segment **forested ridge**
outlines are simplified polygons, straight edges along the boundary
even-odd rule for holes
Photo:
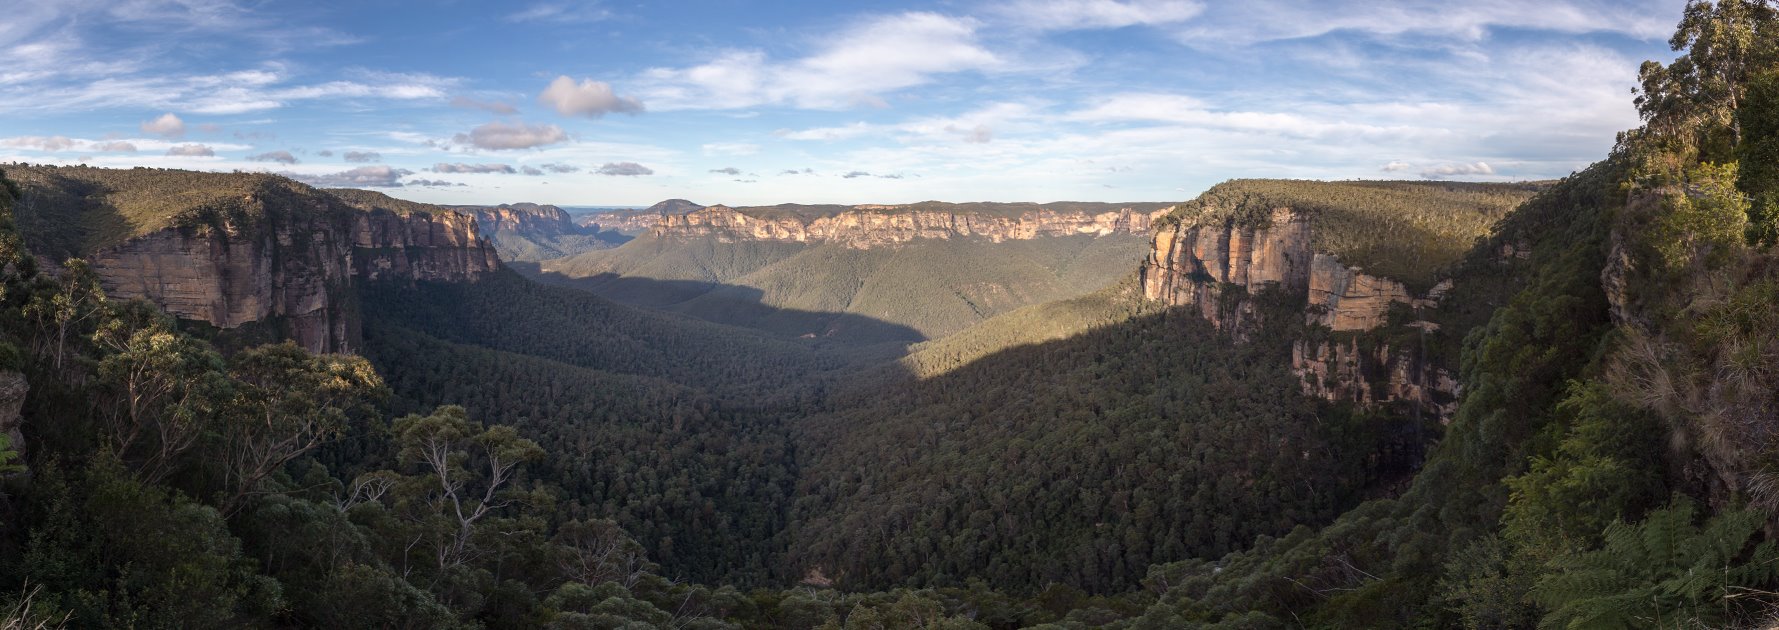
[[[1691,1],[1673,40],[1677,61],[1644,64],[1635,101],[1646,124],[1623,135],[1605,159],[1511,206],[1480,186],[1475,214],[1496,217],[1483,239],[1452,243],[1403,183],[1339,183],[1352,196],[1318,201],[1287,181],[1243,181],[1218,188],[1181,212],[1255,212],[1281,205],[1365,209],[1320,246],[1379,254],[1366,269],[1455,279],[1451,294],[1423,317],[1440,327],[1421,351],[1455,370],[1464,392],[1448,426],[1383,407],[1308,399],[1288,367],[1291,340],[1310,334],[1298,300],[1257,292],[1255,325],[1236,338],[1191,313],[1141,301],[1129,280],[1071,299],[1011,310],[887,363],[843,347],[626,306],[503,271],[475,283],[387,283],[362,286],[363,356],[312,354],[287,343],[220,350],[148,304],[111,300],[78,257],[40,264],[30,234],[60,255],[123,225],[83,225],[84,200],[18,209],[28,193],[0,173],[0,392],[25,384],[18,445],[0,431],[0,627],[1053,628],[1517,628],[1768,627],[1779,620],[1779,483],[1779,252],[1779,8],[1764,0]],[[282,178],[218,182],[219,200],[249,189],[327,196]],[[1394,251],[1367,239],[1391,227],[1429,238]],[[124,174],[113,189],[81,199],[137,199]],[[1439,270],[1407,267],[1415,250],[1438,253]]]

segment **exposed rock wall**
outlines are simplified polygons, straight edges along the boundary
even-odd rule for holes
[[[1228,222],[1182,223],[1166,226],[1154,232],[1150,254],[1141,266],[1141,288],[1148,299],[1193,310],[1217,326],[1241,338],[1254,315],[1254,302],[1247,298],[1263,291],[1283,291],[1286,298],[1302,300],[1305,322],[1338,333],[1361,333],[1385,327],[1393,304],[1430,308],[1452,287],[1448,280],[1439,284],[1426,296],[1416,298],[1401,282],[1364,273],[1312,248],[1313,226],[1309,216],[1287,208],[1274,209],[1267,225],[1245,226]],[[1302,381],[1304,394],[1332,400],[1367,404],[1409,400],[1441,418],[1448,418],[1458,387],[1447,371],[1419,359],[1411,349],[1381,346],[1364,353],[1350,334],[1344,342],[1294,343],[1292,366]],[[1411,326],[1436,327],[1428,322],[1413,322]]]
[[[1428,364],[1410,348],[1394,348],[1382,343],[1368,351],[1362,350],[1358,339],[1348,339],[1343,342],[1296,340],[1292,349],[1292,368],[1300,378],[1304,394],[1332,401],[1371,404],[1405,401],[1416,403],[1422,412],[1439,419],[1448,420],[1455,414],[1460,387],[1449,371]]]
[[[277,217],[262,225],[187,226],[159,230],[92,254],[89,258],[107,293],[115,298],[149,300],[175,316],[231,329],[259,321],[277,326],[281,333],[314,352],[345,352],[355,350],[356,324],[347,302],[354,280],[400,280],[470,281],[499,267],[495,251],[479,236],[473,217],[457,212],[399,214],[385,209],[346,214],[318,212],[302,217]]]
[[[799,242],[835,242],[857,248],[870,248],[921,239],[984,238],[996,242],[1078,234],[1106,235],[1115,233],[1146,234],[1156,213],[1125,209],[1097,213],[1056,211],[1042,208],[1012,216],[960,211],[926,210],[897,210],[892,206],[857,206],[830,216],[810,217],[791,216],[761,217],[718,204],[689,213],[662,215],[653,233],[666,237],[714,237],[721,241],[764,240]]]
[[[577,220],[580,226],[598,231],[613,231],[633,234],[651,231],[659,225],[664,215],[656,213],[640,212],[606,212],[583,215]]]
[[[569,214],[556,206],[524,203],[493,206],[468,206],[456,207],[462,211],[472,213],[481,230],[486,233],[505,231],[519,231],[529,234],[552,235],[573,234],[582,232]]]

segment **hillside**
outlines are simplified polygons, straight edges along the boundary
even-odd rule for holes
[[[1106,285],[1126,273],[1141,255],[1144,240],[1134,235],[1060,237],[992,243],[974,240],[920,240],[895,248],[861,249],[839,245],[747,240],[734,242],[643,236],[616,249],[541,264],[541,278],[632,304],[676,312],[716,322],[751,327],[783,335],[804,336],[844,343],[906,342],[941,337],[1013,308],[1079,295]]]
[[[714,206],[665,217],[665,223],[619,248],[545,262],[536,268],[536,277],[629,303],[787,335],[848,343],[907,342],[942,337],[1011,309],[1085,294],[1123,277],[1138,256],[1151,216],[1162,204],[945,204],[930,202],[903,206],[805,206],[789,204],[763,209]]]

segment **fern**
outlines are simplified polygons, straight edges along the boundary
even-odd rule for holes
[[[1675,627],[1700,624],[1714,628],[1738,616],[1730,597],[1733,591],[1766,585],[1773,582],[1779,557],[1770,541],[1749,548],[1761,526],[1760,516],[1746,510],[1727,511],[1710,519],[1703,527],[1696,526],[1693,503],[1683,499],[1654,512],[1639,524],[1615,523],[1607,528],[1600,549],[1572,553],[1552,561],[1556,572],[1541,579],[1533,589],[1532,598],[1549,612],[1539,626],[1548,629]]]

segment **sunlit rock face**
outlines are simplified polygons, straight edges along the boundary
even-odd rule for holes
[[[472,281],[498,268],[496,252],[478,233],[474,217],[460,212],[402,213],[379,209],[346,215],[322,211],[271,217],[256,225],[223,224],[165,228],[92,253],[90,260],[103,288],[114,298],[148,300],[176,317],[230,329],[257,322],[274,322],[284,335],[314,352],[352,352],[357,324],[347,302],[356,281]]]
[[[1289,208],[1278,208],[1264,226],[1246,226],[1228,222],[1167,224],[1154,231],[1150,253],[1141,266],[1141,288],[1147,299],[1189,309],[1241,340],[1256,308],[1250,297],[1265,291],[1280,292],[1285,299],[1304,304],[1304,321],[1340,334],[1373,331],[1387,325],[1392,305],[1431,308],[1452,288],[1450,280],[1439,283],[1425,297],[1415,297],[1402,282],[1372,275],[1312,249],[1313,227],[1309,216]],[[1329,400],[1369,404],[1409,401],[1442,419],[1451,417],[1459,387],[1448,371],[1421,359],[1412,348],[1393,348],[1386,343],[1363,349],[1355,338],[1344,342],[1296,340],[1293,345],[1292,369],[1299,375],[1304,393]],[[1409,326],[1432,327],[1433,323],[1417,321]]]

